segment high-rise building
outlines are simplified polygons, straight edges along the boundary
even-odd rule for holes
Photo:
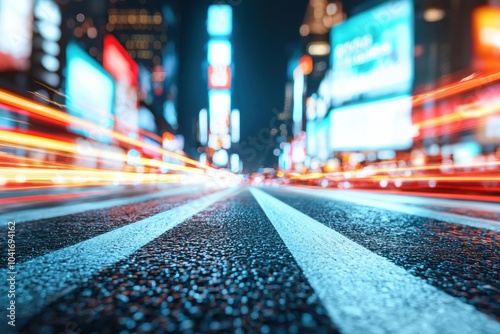
[[[139,64],[140,70],[140,90],[141,104],[152,111],[155,116],[158,132],[175,132],[178,126],[177,115],[178,65],[179,25],[178,10],[179,3],[175,1],[166,1],[140,0],[124,1],[110,0],[106,28],[107,32],[115,36],[133,60]]]

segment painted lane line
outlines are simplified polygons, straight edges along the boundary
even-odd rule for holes
[[[29,222],[35,220],[52,218],[79,213],[87,211],[111,208],[112,207],[137,203],[163,197],[167,197],[192,193],[194,188],[190,187],[182,187],[156,193],[137,196],[133,197],[108,200],[97,202],[85,203],[81,203],[69,206],[33,209],[0,214],[0,226],[4,226],[8,224],[8,221],[14,221],[17,223]]]
[[[355,194],[349,194],[345,192],[341,193],[330,192],[325,190],[319,190],[308,191],[303,189],[288,187],[287,189],[297,193],[305,194],[313,196],[346,202],[389,210],[430,219],[433,219],[450,223],[465,225],[477,228],[489,229],[493,231],[500,232],[500,222],[481,218],[470,217],[452,213],[447,213],[405,204],[387,202],[383,201],[383,198],[375,199],[363,198]]]
[[[238,188],[230,188],[192,201],[184,205],[117,229],[79,243],[17,265],[16,290],[16,318],[25,321],[39,312],[48,304],[77,287],[82,280],[119,261],[125,259],[137,250],[169,230],[206,208],[239,190]],[[6,284],[2,284],[0,290],[0,305],[8,305]],[[0,277],[7,277],[8,269],[2,269]],[[0,325],[0,331],[5,324],[3,320]]]
[[[299,265],[324,306],[335,325],[345,334],[370,333],[436,333],[500,333],[500,324],[469,305],[428,284],[423,280],[410,274],[385,258],[381,257],[288,205],[260,190],[254,188],[250,190],[274,226]]]

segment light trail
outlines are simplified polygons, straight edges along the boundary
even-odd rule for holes
[[[17,145],[23,145],[28,147],[41,148],[64,152],[74,154],[78,154],[78,149],[77,144],[49,138],[10,131],[0,130],[0,142],[9,143]],[[190,173],[204,173],[201,169],[174,164],[147,158],[136,158],[136,163],[143,165],[160,168],[163,167],[168,169]],[[127,162],[128,158],[126,154],[119,154],[114,152],[97,149],[93,149],[86,153],[89,156],[123,162]]]
[[[97,183],[101,184],[146,183],[155,183],[180,182],[184,179],[184,174],[168,174],[146,173],[138,173],[114,171],[97,170],[59,169],[31,168],[0,168],[0,183],[4,183],[10,182],[15,184],[32,183],[76,184]]]
[[[475,73],[464,78],[457,83],[453,83],[437,89],[425,93],[419,94],[414,96],[412,100],[413,107],[419,106],[430,100],[436,101],[443,98],[448,97],[479,87],[495,82],[500,80],[500,72],[496,73],[490,74]]]
[[[205,170],[216,170],[211,167],[177,153],[172,152],[159,147],[130,138],[122,134],[97,125],[93,123],[65,113],[51,107],[45,106],[25,98],[0,89],[0,103],[4,103],[10,106],[14,107],[13,112],[19,112],[19,109],[27,112],[31,115],[37,115],[49,120],[53,120],[68,126],[74,126],[91,131],[98,129],[101,133],[122,143],[125,143],[133,146],[147,149],[159,154],[164,155]]]
[[[477,121],[480,119],[500,112],[500,103],[495,103],[491,102],[491,105],[485,106],[477,106],[460,107],[455,111],[445,115],[440,116],[433,118],[423,120],[419,122],[412,124],[417,133],[422,130],[430,128],[434,128],[439,126],[448,125],[465,120],[473,119]],[[457,127],[453,132],[463,131],[466,125]],[[478,124],[469,124],[468,127],[476,127]],[[450,133],[449,129],[447,129],[446,133]]]
[[[500,168],[500,161],[489,161],[485,162],[481,162],[464,164],[438,164],[419,166],[400,167],[378,168],[370,168],[372,165],[365,167],[366,168],[350,171],[345,171],[329,173],[312,173],[303,175],[299,174],[292,174],[289,176],[293,179],[310,180],[325,177],[346,179],[359,178],[367,178],[363,176],[367,174],[394,173],[400,173],[404,175],[398,175],[397,178],[405,177],[403,172],[428,171],[438,170],[441,172],[445,171],[449,173],[458,172],[455,170],[464,169],[477,168],[475,169],[486,168],[491,169]]]
[[[23,203],[23,204],[35,202],[41,202],[56,201],[73,199],[85,197],[90,196],[95,196],[104,195],[112,192],[109,190],[101,190],[97,191],[91,191],[74,193],[54,194],[31,195],[19,197],[9,198],[0,198],[0,205],[20,204]]]

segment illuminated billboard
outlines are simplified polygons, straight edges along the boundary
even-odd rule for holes
[[[231,34],[232,30],[232,8],[230,5],[222,4],[220,5],[211,5],[208,10],[207,29],[209,35],[214,36],[227,36]]]
[[[208,68],[208,87],[211,89],[230,89],[231,85],[231,68],[228,66],[214,66],[210,65]]]
[[[314,120],[308,120],[306,126],[306,147],[307,155],[310,157],[316,157],[317,155],[317,146],[316,121]]]
[[[397,94],[407,94],[411,92],[414,72],[413,59],[413,23],[414,17],[412,0],[396,0],[381,4],[367,11],[363,12],[332,28],[331,41],[333,46],[331,54],[332,72],[332,84],[331,89],[334,106],[339,106],[347,102]]]
[[[69,113],[77,117],[90,121],[107,129],[112,129],[114,122],[113,118],[115,87],[115,83],[111,75],[105,71],[99,63],[78,46],[74,43],[69,43],[66,50],[67,56],[66,105]],[[71,129],[75,132],[100,141],[109,141],[108,137],[99,131],[96,126],[96,131],[92,131],[71,127]]]
[[[210,129],[210,133],[216,135],[222,135],[229,134],[229,128],[231,105],[231,98],[230,91],[219,91],[213,90],[209,92],[209,109]]]
[[[112,35],[105,35],[104,42],[103,63],[104,67],[116,80],[115,114],[116,118],[115,127],[116,131],[126,135],[132,138],[137,138],[138,134],[138,119],[139,115],[138,110],[138,85],[139,67],[128,54],[128,53]]]
[[[472,15],[473,52],[474,50],[473,66],[475,70],[491,70],[498,71],[500,68],[500,63],[498,59],[498,56],[500,52],[500,8],[489,6],[482,6],[475,9]]]
[[[330,115],[330,148],[335,151],[350,150],[395,149],[407,149],[411,147],[413,142],[411,117],[412,99],[410,95],[373,102],[354,105],[335,109]]]
[[[231,42],[226,40],[210,40],[208,43],[208,63],[211,65],[224,66],[228,66],[231,64],[232,56],[231,52],[232,48],[231,46]]]
[[[13,1],[0,1],[0,37],[0,71],[13,70],[23,71],[28,69],[30,64],[29,59],[31,55],[32,48],[33,0],[17,0]]]
[[[296,137],[296,138],[292,140],[291,144],[292,156],[292,162],[294,163],[301,164],[305,161],[307,156],[306,151],[306,136],[305,132],[300,132]]]
[[[325,162],[329,157],[331,152],[329,142],[329,137],[331,132],[330,115],[329,117],[324,118],[317,127],[316,132],[317,153],[317,157]]]

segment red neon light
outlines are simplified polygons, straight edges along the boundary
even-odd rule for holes
[[[108,34],[104,38],[103,65],[104,67],[115,79],[124,81],[128,83],[132,86],[138,86],[138,78],[139,68],[136,62],[131,58],[126,50],[114,36]]]
[[[208,69],[208,85],[210,89],[229,89],[231,86],[231,68],[228,66],[214,66],[210,65]]]

